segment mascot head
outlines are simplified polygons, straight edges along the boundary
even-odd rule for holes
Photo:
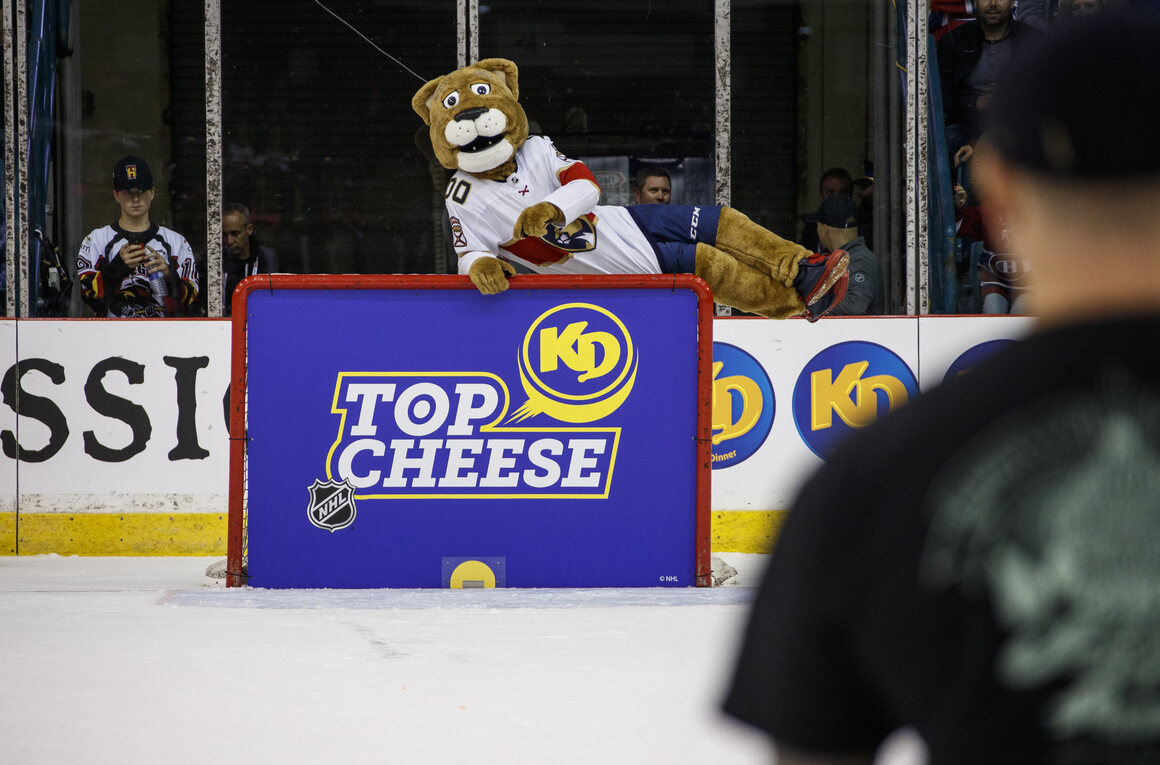
[[[437,158],[445,168],[477,174],[485,174],[507,164],[528,137],[528,120],[518,101],[517,67],[512,61],[491,57],[428,82],[418,90],[412,100],[412,107],[430,127],[430,137]]]

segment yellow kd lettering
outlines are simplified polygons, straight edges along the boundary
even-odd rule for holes
[[[859,415],[859,402],[851,398],[851,394],[857,391],[861,375],[869,366],[869,362],[857,362],[844,366],[835,381],[831,369],[823,369],[811,374],[811,430],[818,430],[831,427],[833,423],[832,414],[836,411],[841,419],[848,424]]]
[[[718,379],[718,375],[723,367],[723,362],[714,362],[712,368],[712,431],[722,431],[712,436],[712,443],[715,445],[748,432],[756,423],[759,418],[763,404],[762,392],[756,382],[746,376],[732,376]],[[734,419],[734,390],[739,395],[742,405],[740,414]]]
[[[887,375],[879,375],[867,378],[862,381],[862,387],[871,392],[881,391],[885,393],[889,402],[889,410],[892,411],[908,402],[908,393],[903,383],[895,377]]]
[[[561,334],[557,327],[548,327],[540,330],[540,372],[550,372],[558,370],[558,362],[562,361],[568,368],[582,373],[579,378],[581,382],[604,375],[615,368],[620,359],[621,351],[620,344],[614,336],[605,332],[584,333],[588,322],[576,322],[566,326]],[[596,365],[596,345],[600,345],[603,350],[603,361]]]
[[[832,416],[834,412],[850,427],[861,428],[873,423],[877,417],[877,391],[885,392],[891,410],[906,403],[908,399],[908,394],[902,382],[890,375],[877,375],[862,380],[862,376],[869,367],[869,362],[850,363],[842,368],[836,380],[832,376],[832,370],[826,369],[815,372],[811,375],[811,429],[818,430],[831,427],[833,423]]]
[[[557,371],[559,360],[563,360],[566,366],[577,371],[585,368],[575,347],[587,324],[586,322],[568,324],[561,336],[557,327],[546,327],[540,331],[540,372],[547,372]]]

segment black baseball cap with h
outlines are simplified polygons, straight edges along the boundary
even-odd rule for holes
[[[113,186],[115,191],[124,191],[132,189],[146,191],[154,188],[154,180],[147,162],[139,157],[130,155],[119,160],[115,166],[113,174]]]

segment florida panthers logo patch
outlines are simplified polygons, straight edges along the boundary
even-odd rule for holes
[[[597,233],[592,221],[586,216],[582,216],[566,226],[549,225],[548,232],[541,239],[548,244],[558,249],[571,253],[589,252],[596,247]]]
[[[538,238],[527,238],[501,245],[501,248],[524,260],[537,265],[545,265],[565,262],[577,254],[594,250],[597,244],[596,216],[590,213],[565,226],[549,224],[547,234]]]

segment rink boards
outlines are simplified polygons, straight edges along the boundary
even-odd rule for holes
[[[0,320],[0,355],[5,370],[0,412],[0,554],[155,555],[225,555],[229,440],[226,406],[230,376],[229,320]],[[786,509],[803,477],[822,461],[823,439],[802,416],[803,380],[828,373],[830,428],[847,428],[841,414],[851,415],[832,385],[840,381],[868,391],[907,388],[905,366],[921,391],[939,383],[949,373],[956,374],[994,346],[1028,332],[1030,318],[985,316],[981,317],[828,318],[816,323],[719,317],[713,321],[714,356],[722,365],[712,382],[720,403],[713,417],[711,549],[716,552],[768,551]],[[16,394],[21,400],[21,416],[16,416]]]

